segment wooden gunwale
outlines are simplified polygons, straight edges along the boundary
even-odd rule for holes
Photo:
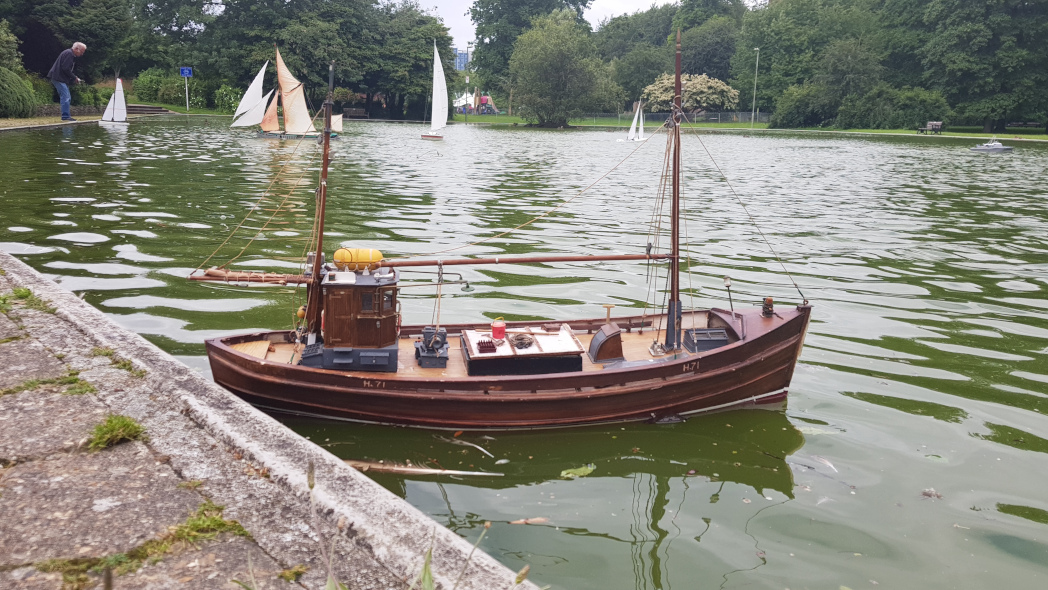
[[[610,368],[601,371],[543,376],[471,377],[439,379],[394,378],[394,374],[370,373],[365,376],[265,361],[230,349],[228,344],[276,332],[209,340],[207,344],[215,380],[256,404],[282,410],[361,421],[435,427],[496,428],[526,428],[647,419],[651,414],[691,413],[712,407],[776,399],[789,383],[808,322],[810,307],[787,311],[785,316],[767,320],[756,313],[734,314],[745,319],[773,323],[750,338],[717,349],[643,367]],[[696,363],[694,370],[683,372],[684,363]]]
[[[742,371],[744,379],[739,378],[741,367],[726,367],[709,374],[695,374],[674,382],[638,382],[629,387],[611,388],[583,393],[558,394],[551,392],[537,394],[472,392],[460,394],[393,394],[387,391],[339,389],[335,387],[299,387],[297,396],[287,396],[288,386],[281,380],[256,375],[250,378],[250,393],[237,380],[223,383],[254,403],[272,408],[320,416],[335,417],[364,422],[393,423],[440,428],[533,428],[649,419],[652,415],[689,414],[712,408],[781,399],[800,348],[800,338],[799,334],[768,353],[760,371]],[[220,364],[229,359],[213,359],[212,366],[216,376],[221,372]],[[271,396],[268,385],[279,394]]]
[[[721,348],[693,355],[684,352],[679,358],[657,361],[646,367],[629,366],[617,368],[608,368],[598,372],[561,373],[544,375],[422,378],[417,376],[390,373],[348,372],[261,361],[232,349],[220,339],[208,341],[209,349],[213,344],[217,350],[243,359],[246,365],[264,366],[271,375],[282,374],[290,386],[305,382],[318,383],[335,380],[339,389],[368,389],[364,382],[383,382],[383,389],[391,392],[404,390],[411,391],[423,386],[431,387],[438,382],[443,390],[482,391],[494,392],[544,390],[570,390],[580,386],[597,388],[618,386],[627,383],[677,376],[683,364],[698,361],[701,366],[704,359],[723,358],[726,363],[733,364],[755,353],[759,343],[761,348],[774,346],[760,337],[782,330],[791,321],[797,321],[806,314],[797,313],[795,317],[783,322],[779,329],[767,329],[747,340],[739,340]],[[753,314],[760,318],[759,311]]]

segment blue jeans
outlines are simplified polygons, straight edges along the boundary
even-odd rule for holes
[[[52,80],[52,82],[59,94],[61,107],[61,117],[64,121],[71,118],[70,110],[71,98],[69,89],[66,83],[59,82]]]

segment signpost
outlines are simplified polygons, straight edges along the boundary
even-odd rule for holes
[[[186,97],[186,103],[187,115],[189,112],[189,102],[188,83],[188,79],[193,76],[193,71],[192,67],[180,67],[180,75],[185,79]]]

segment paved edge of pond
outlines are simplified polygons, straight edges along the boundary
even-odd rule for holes
[[[93,455],[79,450],[84,442],[64,441],[33,460],[0,461],[0,504],[15,501],[11,485],[30,486],[29,466],[73,470],[117,448],[132,455],[152,454],[144,471],[169,469],[182,482],[177,493],[196,493],[226,508],[223,515],[242,524],[261,553],[254,562],[269,558],[281,568],[308,567],[297,583],[313,588],[324,588],[327,576],[321,553],[334,546],[334,574],[350,588],[405,588],[419,576],[426,552],[432,548],[432,573],[438,589],[538,588],[527,581],[515,586],[515,573],[372,480],[176,360],[140,336],[121,328],[102,313],[6,252],[0,251],[0,292],[9,295],[15,287],[27,288],[54,311],[32,309],[12,297],[16,325],[0,314],[10,332],[16,328],[22,333],[0,339],[4,348],[16,345],[19,351],[37,350],[36,360],[14,368],[9,359],[0,373],[18,371],[18,380],[33,378],[32,371],[56,364],[77,372],[98,391],[89,395],[33,394],[36,390],[0,396],[0,403],[18,399],[43,407],[43,425],[63,421],[62,439],[78,436],[52,406],[78,399],[99,406],[102,413],[128,415],[145,427],[149,440],[123,444]],[[9,539],[0,538],[0,547],[23,546],[47,536],[47,528],[68,528],[70,514],[47,514],[46,522],[27,520],[21,510],[1,528]],[[98,516],[114,502],[102,497],[72,521],[100,519],[102,545],[109,530],[107,522],[120,513],[119,501],[108,517]],[[114,587],[140,587],[142,574],[159,564],[118,580]],[[314,464],[313,512],[307,478],[309,463]],[[86,485],[55,501],[94,492]],[[30,440],[37,431],[16,434],[16,445]],[[39,481],[60,482],[65,475],[52,473]],[[13,567],[0,563],[0,583]],[[28,530],[11,532],[20,517]],[[271,577],[256,588],[284,583]],[[131,360],[130,366],[114,367],[116,359]],[[87,415],[87,410],[73,410],[72,416]],[[240,548],[240,560],[253,549]],[[31,411],[21,413],[28,427]],[[184,567],[205,563],[201,557]],[[228,586],[229,578],[214,580]],[[74,560],[83,555],[61,555]]]

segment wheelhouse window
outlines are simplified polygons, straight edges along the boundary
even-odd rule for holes
[[[361,311],[374,311],[374,294],[369,292],[361,293]]]

